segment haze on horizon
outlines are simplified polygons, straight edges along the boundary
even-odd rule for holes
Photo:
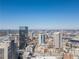
[[[0,29],[16,29],[20,26],[27,26],[31,29],[79,29],[79,1],[77,0],[0,0]]]

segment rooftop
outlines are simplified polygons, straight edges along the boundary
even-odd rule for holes
[[[7,35],[5,36],[1,36],[0,39],[0,43],[5,41],[9,41],[9,36]]]

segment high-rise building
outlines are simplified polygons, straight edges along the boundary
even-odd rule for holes
[[[62,48],[63,46],[62,47],[63,42],[62,37],[62,33],[58,32],[56,32],[53,34],[54,44],[54,48]]]
[[[45,35],[43,34],[39,34],[39,37],[38,38],[39,44],[45,44]]]
[[[19,49],[24,49],[25,47],[26,46],[27,46],[28,32],[28,27],[20,27],[19,32]]]
[[[8,36],[4,36],[6,37],[0,37],[0,59],[17,59],[18,57],[17,49],[15,44],[13,40],[10,40]]]

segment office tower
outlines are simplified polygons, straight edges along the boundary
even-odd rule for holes
[[[5,37],[0,37],[0,59],[17,59],[18,57],[17,49],[15,44],[13,40],[11,41],[8,36],[3,36]]]
[[[62,48],[62,42],[63,44],[62,37],[62,33],[58,32],[56,32],[53,34],[54,44],[54,48]]]
[[[19,49],[24,49],[25,47],[26,46],[27,46],[28,32],[28,27],[20,27],[19,32]]]
[[[38,40],[40,45],[41,43],[41,45],[44,44],[45,44],[45,35],[43,34],[39,34]]]

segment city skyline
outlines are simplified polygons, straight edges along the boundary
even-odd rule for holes
[[[37,0],[39,1],[35,0],[6,0],[4,1],[0,0],[0,17],[1,15],[0,20],[0,29],[16,29],[20,27],[18,26],[27,26],[31,29],[79,29],[79,1],[77,0]]]

